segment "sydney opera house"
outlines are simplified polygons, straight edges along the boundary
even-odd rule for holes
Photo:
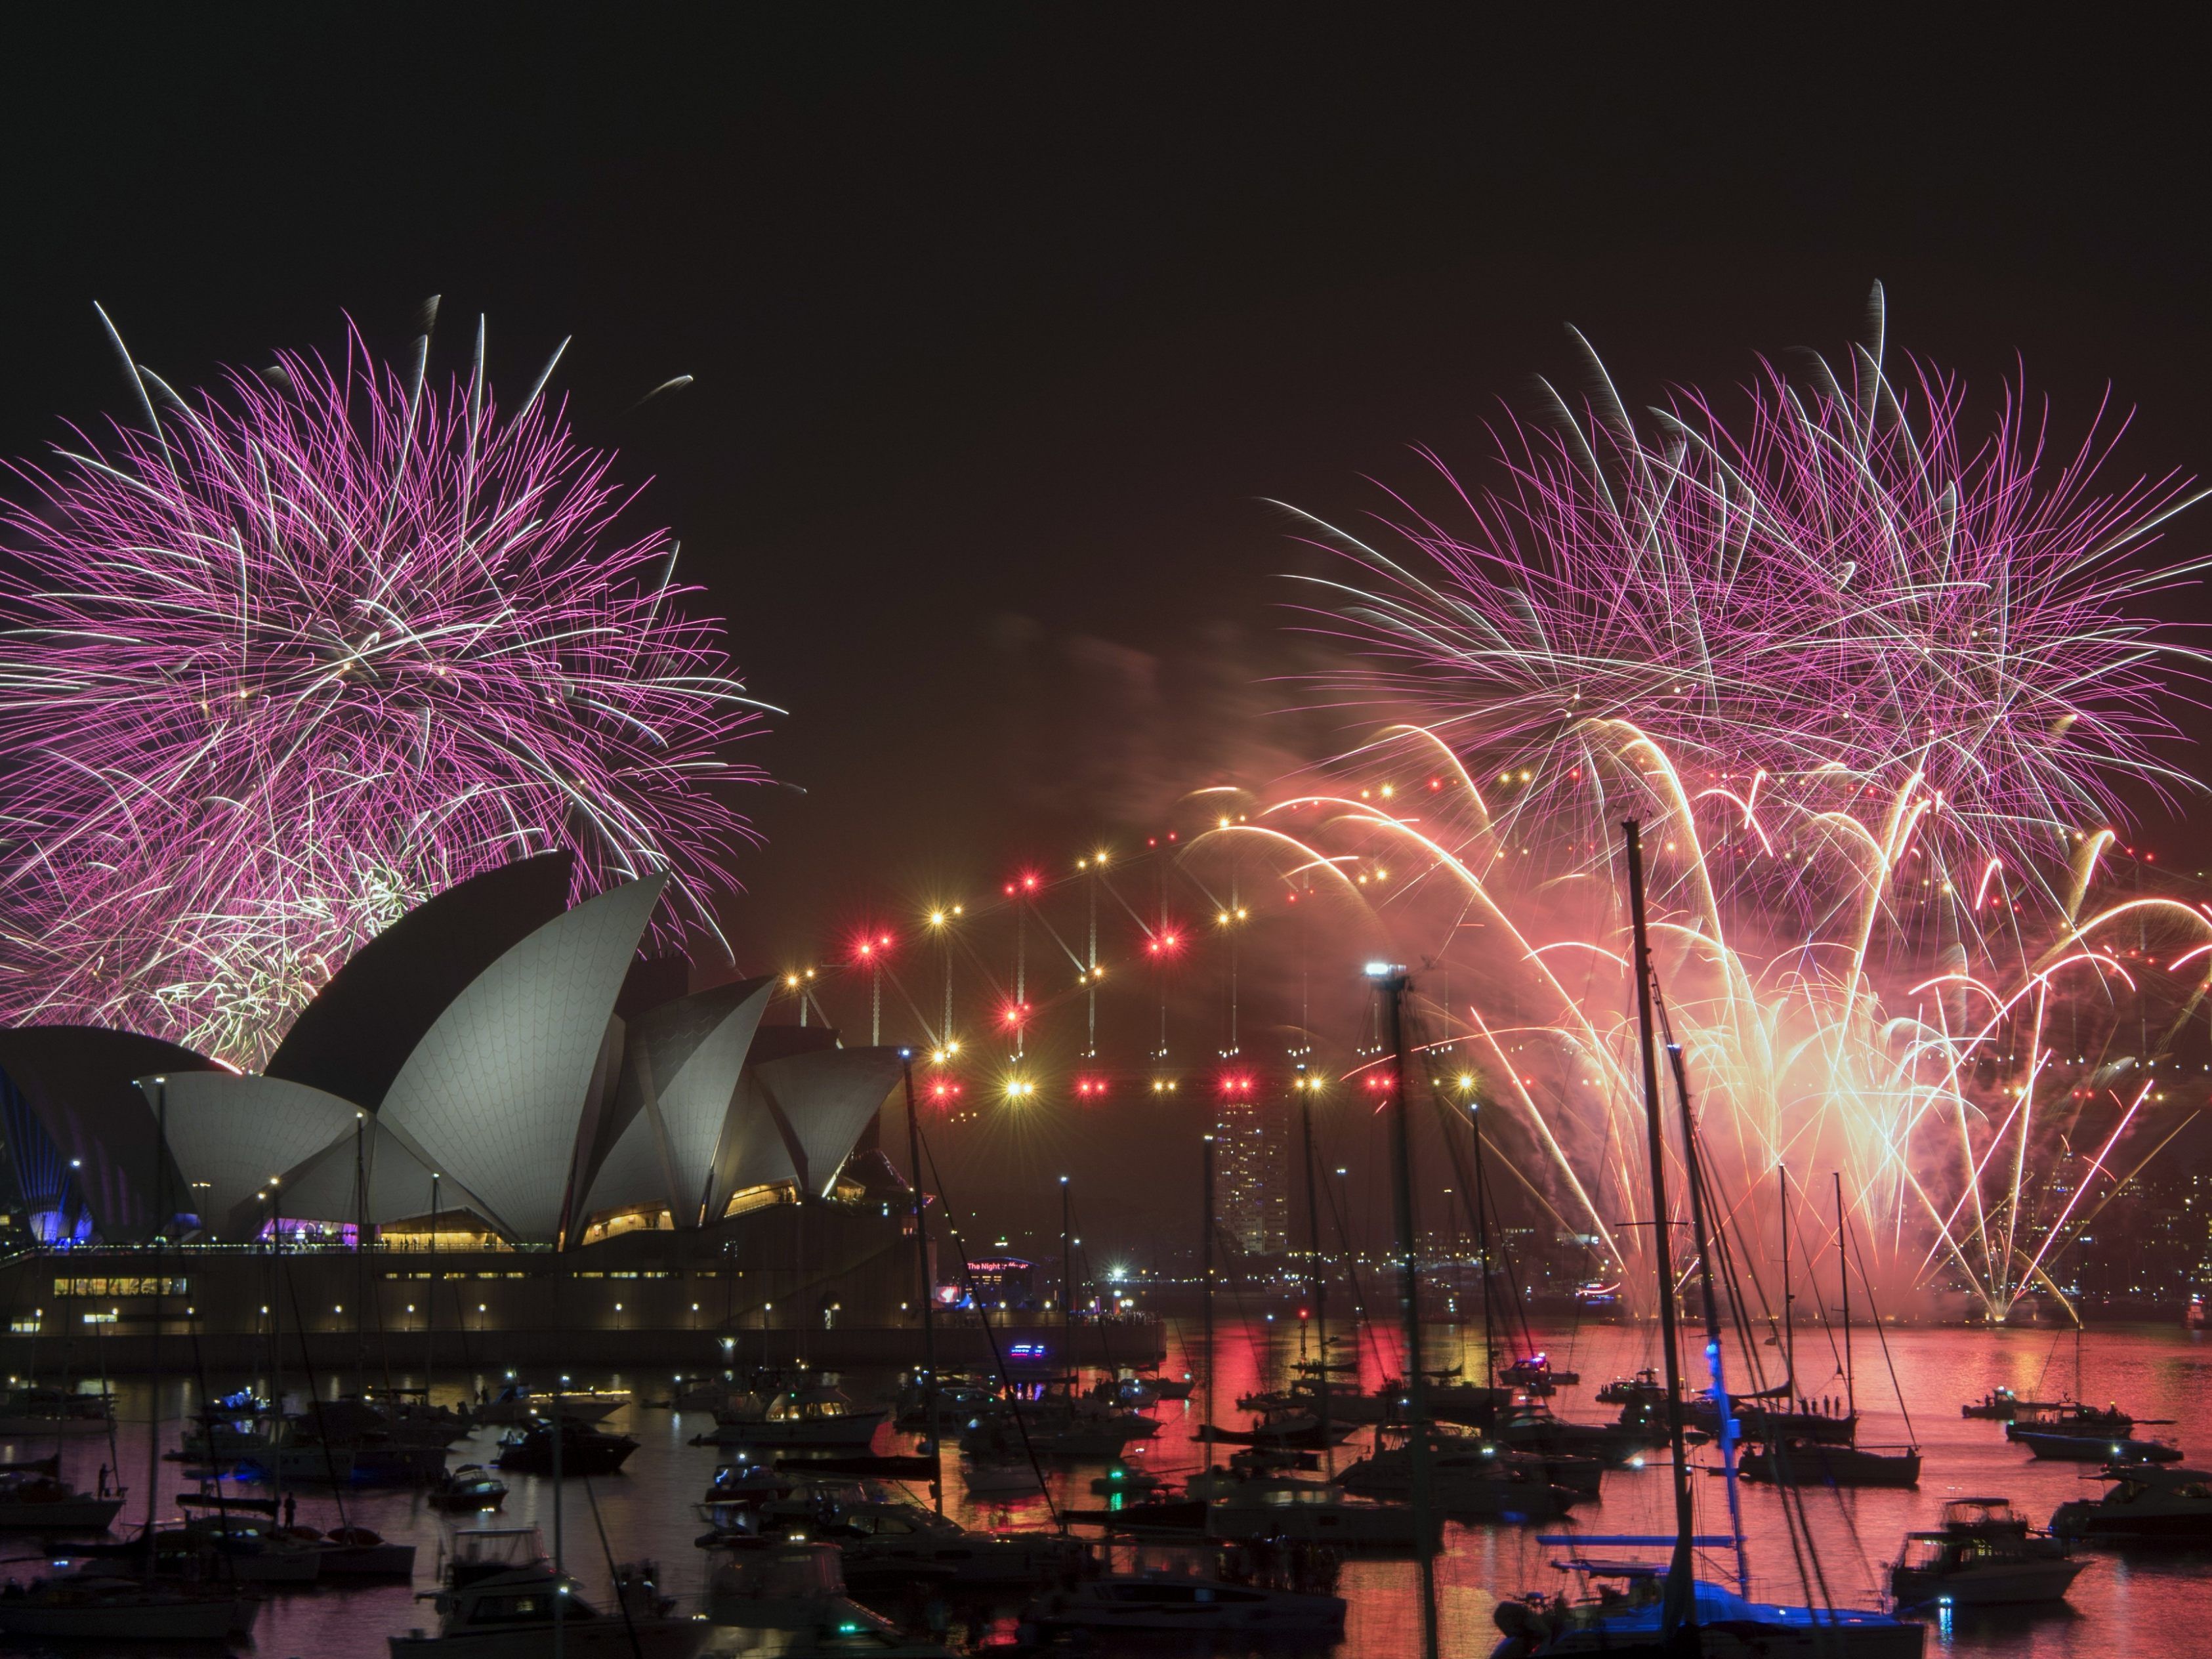
[[[127,1370],[155,1329],[194,1335],[206,1352],[246,1363],[275,1335],[342,1354],[498,1364],[580,1362],[596,1346],[633,1360],[708,1359],[749,1346],[747,1333],[896,1322],[915,1289],[905,1186],[874,1146],[878,1115],[900,1078],[895,1050],[844,1048],[827,1028],[763,1023],[775,982],[757,978],[684,995],[670,967],[637,957],[662,881],[649,876],[571,905],[568,856],[554,853],[490,870],[428,900],[356,952],[307,1006],[261,1074],[241,1074],[171,1043],[128,1032],[74,1026],[0,1030],[0,1228],[13,1248],[0,1276],[13,1369],[52,1368],[57,1344]]]

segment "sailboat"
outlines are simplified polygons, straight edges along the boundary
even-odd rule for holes
[[[1562,1565],[1597,1590],[1580,1597],[1538,1592],[1499,1604],[1493,1617],[1504,1637],[1492,1659],[1559,1659],[1565,1656],[1704,1656],[1705,1659],[1921,1659],[1926,1629],[1881,1611],[1784,1605],[1749,1600],[1748,1565],[1734,1490],[1735,1425],[1729,1411],[1694,1121],[1677,1050],[1675,1076],[1683,1121],[1683,1161],[1688,1169],[1693,1242],[1704,1283],[1712,1396],[1717,1408],[1723,1469],[1730,1484],[1730,1533],[1712,1537],[1696,1534],[1681,1411],[1668,1412],[1676,1525],[1672,1535],[1540,1535],[1539,1541],[1576,1552]],[[1654,1026],[1653,986],[1638,824],[1625,824],[1651,1188],[1655,1264],[1667,1400],[1681,1400],[1664,1141]],[[1700,1548],[1732,1548],[1737,1569],[1735,1586],[1694,1577],[1692,1553]],[[1669,1548],[1667,1565],[1589,1552]]]
[[[1916,1487],[1921,1470],[1921,1456],[1915,1445],[1897,1452],[1887,1452],[1784,1434],[1770,1434],[1762,1446],[1745,1455],[1741,1465],[1746,1479],[1773,1484],[1903,1488]],[[1845,1248],[1846,1221],[1839,1173],[1836,1178],[1838,1268],[1842,1278],[1842,1302],[1848,1419],[1855,1425],[1857,1419],[1852,1356],[1849,1267]]]

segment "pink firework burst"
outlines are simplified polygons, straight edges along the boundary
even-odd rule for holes
[[[512,413],[501,413],[485,379],[482,325],[470,373],[439,389],[426,381],[427,337],[405,375],[376,362],[350,327],[340,364],[294,353],[185,399],[142,372],[143,422],[60,447],[46,466],[18,465],[29,496],[0,509],[15,542],[13,570],[0,586],[0,758],[10,780],[4,827],[5,1006],[17,1018],[89,1020],[161,1033],[249,1066],[264,1057],[300,1005],[351,950],[422,895],[489,866],[562,845],[578,853],[580,884],[668,870],[675,911],[665,935],[714,930],[709,901],[747,827],[729,787],[761,777],[726,755],[760,714],[726,666],[720,623],[685,614],[670,538],[617,529],[632,495],[611,478],[611,455],[580,447],[540,382]]]
[[[1452,522],[1408,506],[1389,525],[1412,557],[1331,532],[1328,543],[1354,562],[1321,624],[1364,654],[1358,694],[1406,708],[1467,752],[1565,783],[1613,721],[1646,732],[1683,767],[1745,785],[1759,775],[1839,801],[1905,793],[1931,800],[1958,837],[2026,862],[2050,857],[2068,831],[2122,814],[2124,781],[2163,792],[2194,782],[2160,757],[2175,700],[2200,690],[2207,655],[2172,618],[2172,590],[2195,583],[2205,562],[2148,556],[2161,524],[2197,496],[2179,477],[2107,487],[2101,479],[2122,423],[2097,422],[2073,449],[2051,453],[2043,418],[2014,391],[1975,439],[1959,381],[1921,368],[1902,384],[1885,367],[1878,333],[1839,375],[1824,362],[1800,380],[1768,369],[1733,425],[1694,391],[1638,423],[1611,392],[1542,431],[1515,428],[1504,449],[1505,488],[1479,496],[1455,489]]]

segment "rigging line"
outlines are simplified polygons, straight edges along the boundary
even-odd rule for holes
[[[1844,1230],[1846,1243],[1867,1294],[1870,1322],[1874,1323],[1906,1429],[1908,1442],[1917,1445],[1917,1436],[1912,1427],[1909,1407],[1899,1382],[1875,1297],[1874,1285],[1866,1271],[1863,1252],[1853,1231],[1846,1224]]]
[[[977,1291],[957,1220],[957,1212],[934,1158],[933,1149],[917,1123],[915,1133],[930,1168],[930,1178],[936,1186],[945,1211],[945,1224],[959,1263],[962,1281],[981,1315],[981,1323],[997,1373],[1030,1464],[1054,1525],[1065,1530],[1065,1522],[1047,1483],[1018,1400],[1015,1394],[998,1340]]]

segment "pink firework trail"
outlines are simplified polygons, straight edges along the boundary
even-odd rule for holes
[[[1685,392],[1640,428],[1615,399],[1575,412],[1560,398],[1554,429],[1512,428],[1505,489],[1478,497],[1453,488],[1467,520],[1455,528],[1411,507],[1389,527],[1414,556],[1403,559],[1332,530],[1328,543],[1358,566],[1323,623],[1369,658],[1356,693],[1407,708],[1449,739],[1517,768],[1561,759],[1600,721],[1624,720],[1662,744],[1680,764],[1851,802],[1914,783],[1935,804],[1947,840],[1979,844],[2020,868],[2048,862],[2063,831],[2119,817],[2124,780],[2163,793],[2195,787],[2158,757],[2175,697],[2201,690],[2206,655],[2159,614],[2171,589],[2196,581],[2206,562],[2145,558],[2163,523],[2198,495],[2179,477],[2105,488],[2100,476],[2124,422],[2099,423],[2070,451],[2055,456],[2023,392],[2008,393],[1986,439],[1966,436],[1960,383],[1923,369],[1902,386],[1885,370],[1879,337],[1838,374],[1823,362],[1802,384],[1767,369],[1740,425],[1725,424],[1703,394]]]
[[[141,422],[59,447],[46,466],[18,465],[29,497],[0,509],[14,540],[15,568],[0,590],[0,761],[10,772],[4,830],[5,1007],[14,1018],[90,1021],[159,1032],[247,1066],[264,1057],[299,1006],[352,949],[427,892],[485,867],[558,846],[575,850],[581,884],[666,869],[676,907],[668,937],[714,928],[708,901],[748,830],[728,787],[760,777],[726,752],[760,717],[726,663],[718,623],[686,615],[666,534],[623,535],[616,523],[631,496],[611,477],[611,456],[578,446],[541,381],[511,413],[500,410],[485,378],[482,325],[470,373],[441,388],[425,383],[426,336],[405,375],[378,363],[350,330],[342,362],[284,352],[262,374],[232,373],[217,389],[180,398],[143,370]]]

